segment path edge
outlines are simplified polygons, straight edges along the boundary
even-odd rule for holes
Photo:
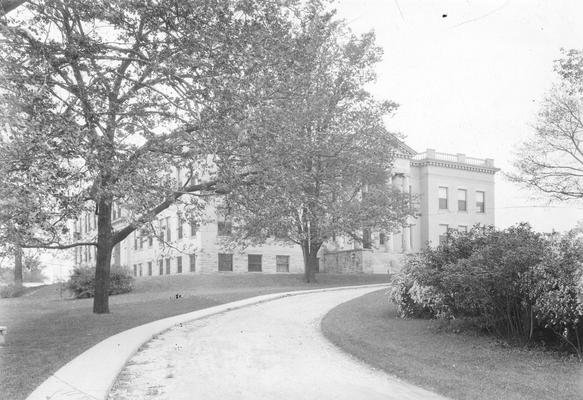
[[[196,320],[230,311],[287,297],[302,295],[321,292],[370,288],[386,288],[388,283],[333,287],[277,293],[252,297],[154,321],[121,332],[103,340],[79,355],[59,369],[42,383],[28,396],[25,400],[106,400],[111,389],[117,377],[132,356],[146,343],[156,336],[173,327]]]

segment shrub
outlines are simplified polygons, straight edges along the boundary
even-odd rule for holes
[[[0,286],[0,298],[9,298],[18,297],[22,296],[25,292],[25,288],[21,285],[10,284],[6,285]]]
[[[399,273],[395,274],[389,285],[387,295],[390,301],[396,304],[398,313],[401,317],[418,318],[423,318],[431,316],[431,310],[415,299],[413,299],[413,293],[417,290],[412,287],[416,284],[409,270],[412,266],[405,266],[404,270]]]
[[[75,267],[69,279],[66,283],[66,288],[73,293],[75,298],[85,298],[94,297],[95,289],[95,267]],[[110,273],[109,295],[111,295],[127,293],[133,291],[134,282],[134,278],[128,270],[122,267],[112,266]]]
[[[561,341],[576,351],[580,358],[583,354],[583,243],[572,234],[558,238],[551,238],[544,258],[538,265],[521,278],[521,288],[528,296],[533,309],[533,313],[540,328],[544,328]]]
[[[426,315],[442,319],[466,319],[485,330],[500,336],[525,342],[543,339],[548,343],[560,339],[582,356],[583,326],[583,244],[572,235],[547,237],[535,232],[525,223],[499,231],[490,228],[475,227],[466,235],[457,233],[450,235],[445,243],[435,248],[427,248],[408,259],[402,273],[393,281],[388,297],[396,303],[402,316],[415,317]]]

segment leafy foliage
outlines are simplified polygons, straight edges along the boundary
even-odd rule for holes
[[[516,339],[525,342],[543,339],[550,342],[560,339],[581,355],[581,343],[583,308],[583,292],[581,287],[583,274],[583,242],[573,234],[562,237],[547,237],[535,232],[525,223],[501,231],[477,226],[467,234],[455,233],[448,238],[447,242],[434,249],[428,248],[410,258],[400,277],[393,281],[388,297],[398,305],[401,315],[412,317],[427,315],[444,319],[466,319],[482,329],[504,337]]]
[[[66,283],[66,288],[73,293],[76,298],[87,298],[94,297],[95,293],[95,267],[75,267],[69,279]],[[132,292],[134,285],[134,278],[128,269],[123,267],[113,266],[111,270],[108,295],[112,295]]]
[[[344,235],[361,242],[363,228],[392,231],[403,222],[410,211],[408,200],[388,183],[399,140],[384,129],[383,117],[395,111],[396,103],[376,101],[364,88],[375,79],[374,68],[381,58],[381,50],[375,44],[373,33],[356,37],[329,13],[312,4],[303,23],[294,29],[290,58],[294,63],[282,72],[275,89],[281,96],[271,100],[269,108],[253,109],[248,125],[242,126],[248,158],[258,173],[253,185],[241,188],[228,197],[226,206],[231,208],[240,239],[262,241],[274,236],[301,245],[305,257],[306,273],[310,281],[312,264],[322,244],[336,235]]]
[[[270,106],[271,99],[279,97],[273,86],[289,63],[291,41],[290,29],[303,18],[296,1],[229,0],[95,1],[29,0],[15,12],[3,17],[0,27],[0,95],[1,179],[7,181],[6,229],[23,246],[67,248],[79,245],[97,245],[96,293],[95,312],[108,312],[106,292],[112,248],[135,230],[149,223],[163,210],[182,202],[194,220],[205,206],[201,197],[186,194],[206,195],[231,190],[248,174],[241,152],[240,128],[254,111]],[[66,221],[77,217],[83,212],[97,213],[99,235],[81,243],[68,232]],[[114,202],[126,209],[125,224],[112,227],[111,212]],[[174,171],[178,168],[186,174],[180,185]]]

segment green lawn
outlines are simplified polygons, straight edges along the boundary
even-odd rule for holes
[[[135,291],[129,294],[110,297],[110,315],[92,315],[92,299],[75,300],[67,299],[68,293],[61,293],[59,286],[54,285],[31,289],[25,297],[10,299],[0,299],[0,324],[9,327],[6,345],[0,348],[0,399],[13,400],[23,399],[51,374],[79,354],[107,337],[130,328],[155,320],[257,295],[287,291],[346,285],[387,282],[387,275],[361,275],[355,276],[319,274],[317,284],[305,284],[300,275],[224,274],[210,275],[190,275],[143,278],[137,280]],[[180,294],[182,298],[176,299],[176,294]]]
[[[561,357],[553,353],[505,346],[489,337],[473,335],[468,333],[455,334],[437,330],[435,324],[426,320],[404,320],[397,317],[395,308],[387,302],[383,290],[359,298],[336,307],[323,319],[322,326],[325,336],[344,350],[370,364],[404,380],[454,399],[483,400],[487,399],[506,400],[528,399],[583,400],[583,364],[571,358]]]

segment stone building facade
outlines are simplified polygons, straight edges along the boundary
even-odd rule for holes
[[[404,144],[393,168],[392,182],[395,187],[410,194],[418,209],[416,217],[409,218],[408,222],[399,232],[389,233],[373,232],[369,248],[364,248],[360,244],[336,246],[332,244],[323,249],[320,259],[321,270],[335,273],[350,272],[379,273],[395,272],[401,267],[404,255],[415,252],[428,245],[437,246],[449,230],[457,230],[468,231],[474,224],[495,225],[495,190],[494,177],[497,170],[493,160],[468,157],[464,154],[448,154],[429,149],[423,153],[416,153]]]
[[[338,273],[384,273],[399,270],[404,254],[419,251],[424,245],[437,245],[449,229],[468,230],[475,224],[494,225],[494,174],[498,170],[491,159],[479,159],[468,157],[463,154],[443,154],[431,149],[419,154],[403,143],[394,164],[391,182],[396,188],[410,194],[419,211],[417,217],[411,217],[398,233],[372,232],[369,248],[363,248],[362,244],[341,239],[323,246],[319,255],[321,272]],[[303,273],[303,257],[300,247],[294,244],[287,245],[277,241],[243,249],[228,246],[229,224],[220,218],[213,207],[209,207],[201,224],[192,225],[182,219],[180,209],[174,206],[158,215],[156,222],[161,237],[148,236],[135,232],[113,249],[112,264],[128,267],[136,277],[192,273],[229,273],[234,272]],[[96,222],[94,215],[85,215],[75,223],[75,231],[78,237],[95,236]],[[95,261],[95,247],[79,247],[74,249],[75,265],[92,265]],[[125,222],[123,209],[116,206],[113,211],[114,227]]]

